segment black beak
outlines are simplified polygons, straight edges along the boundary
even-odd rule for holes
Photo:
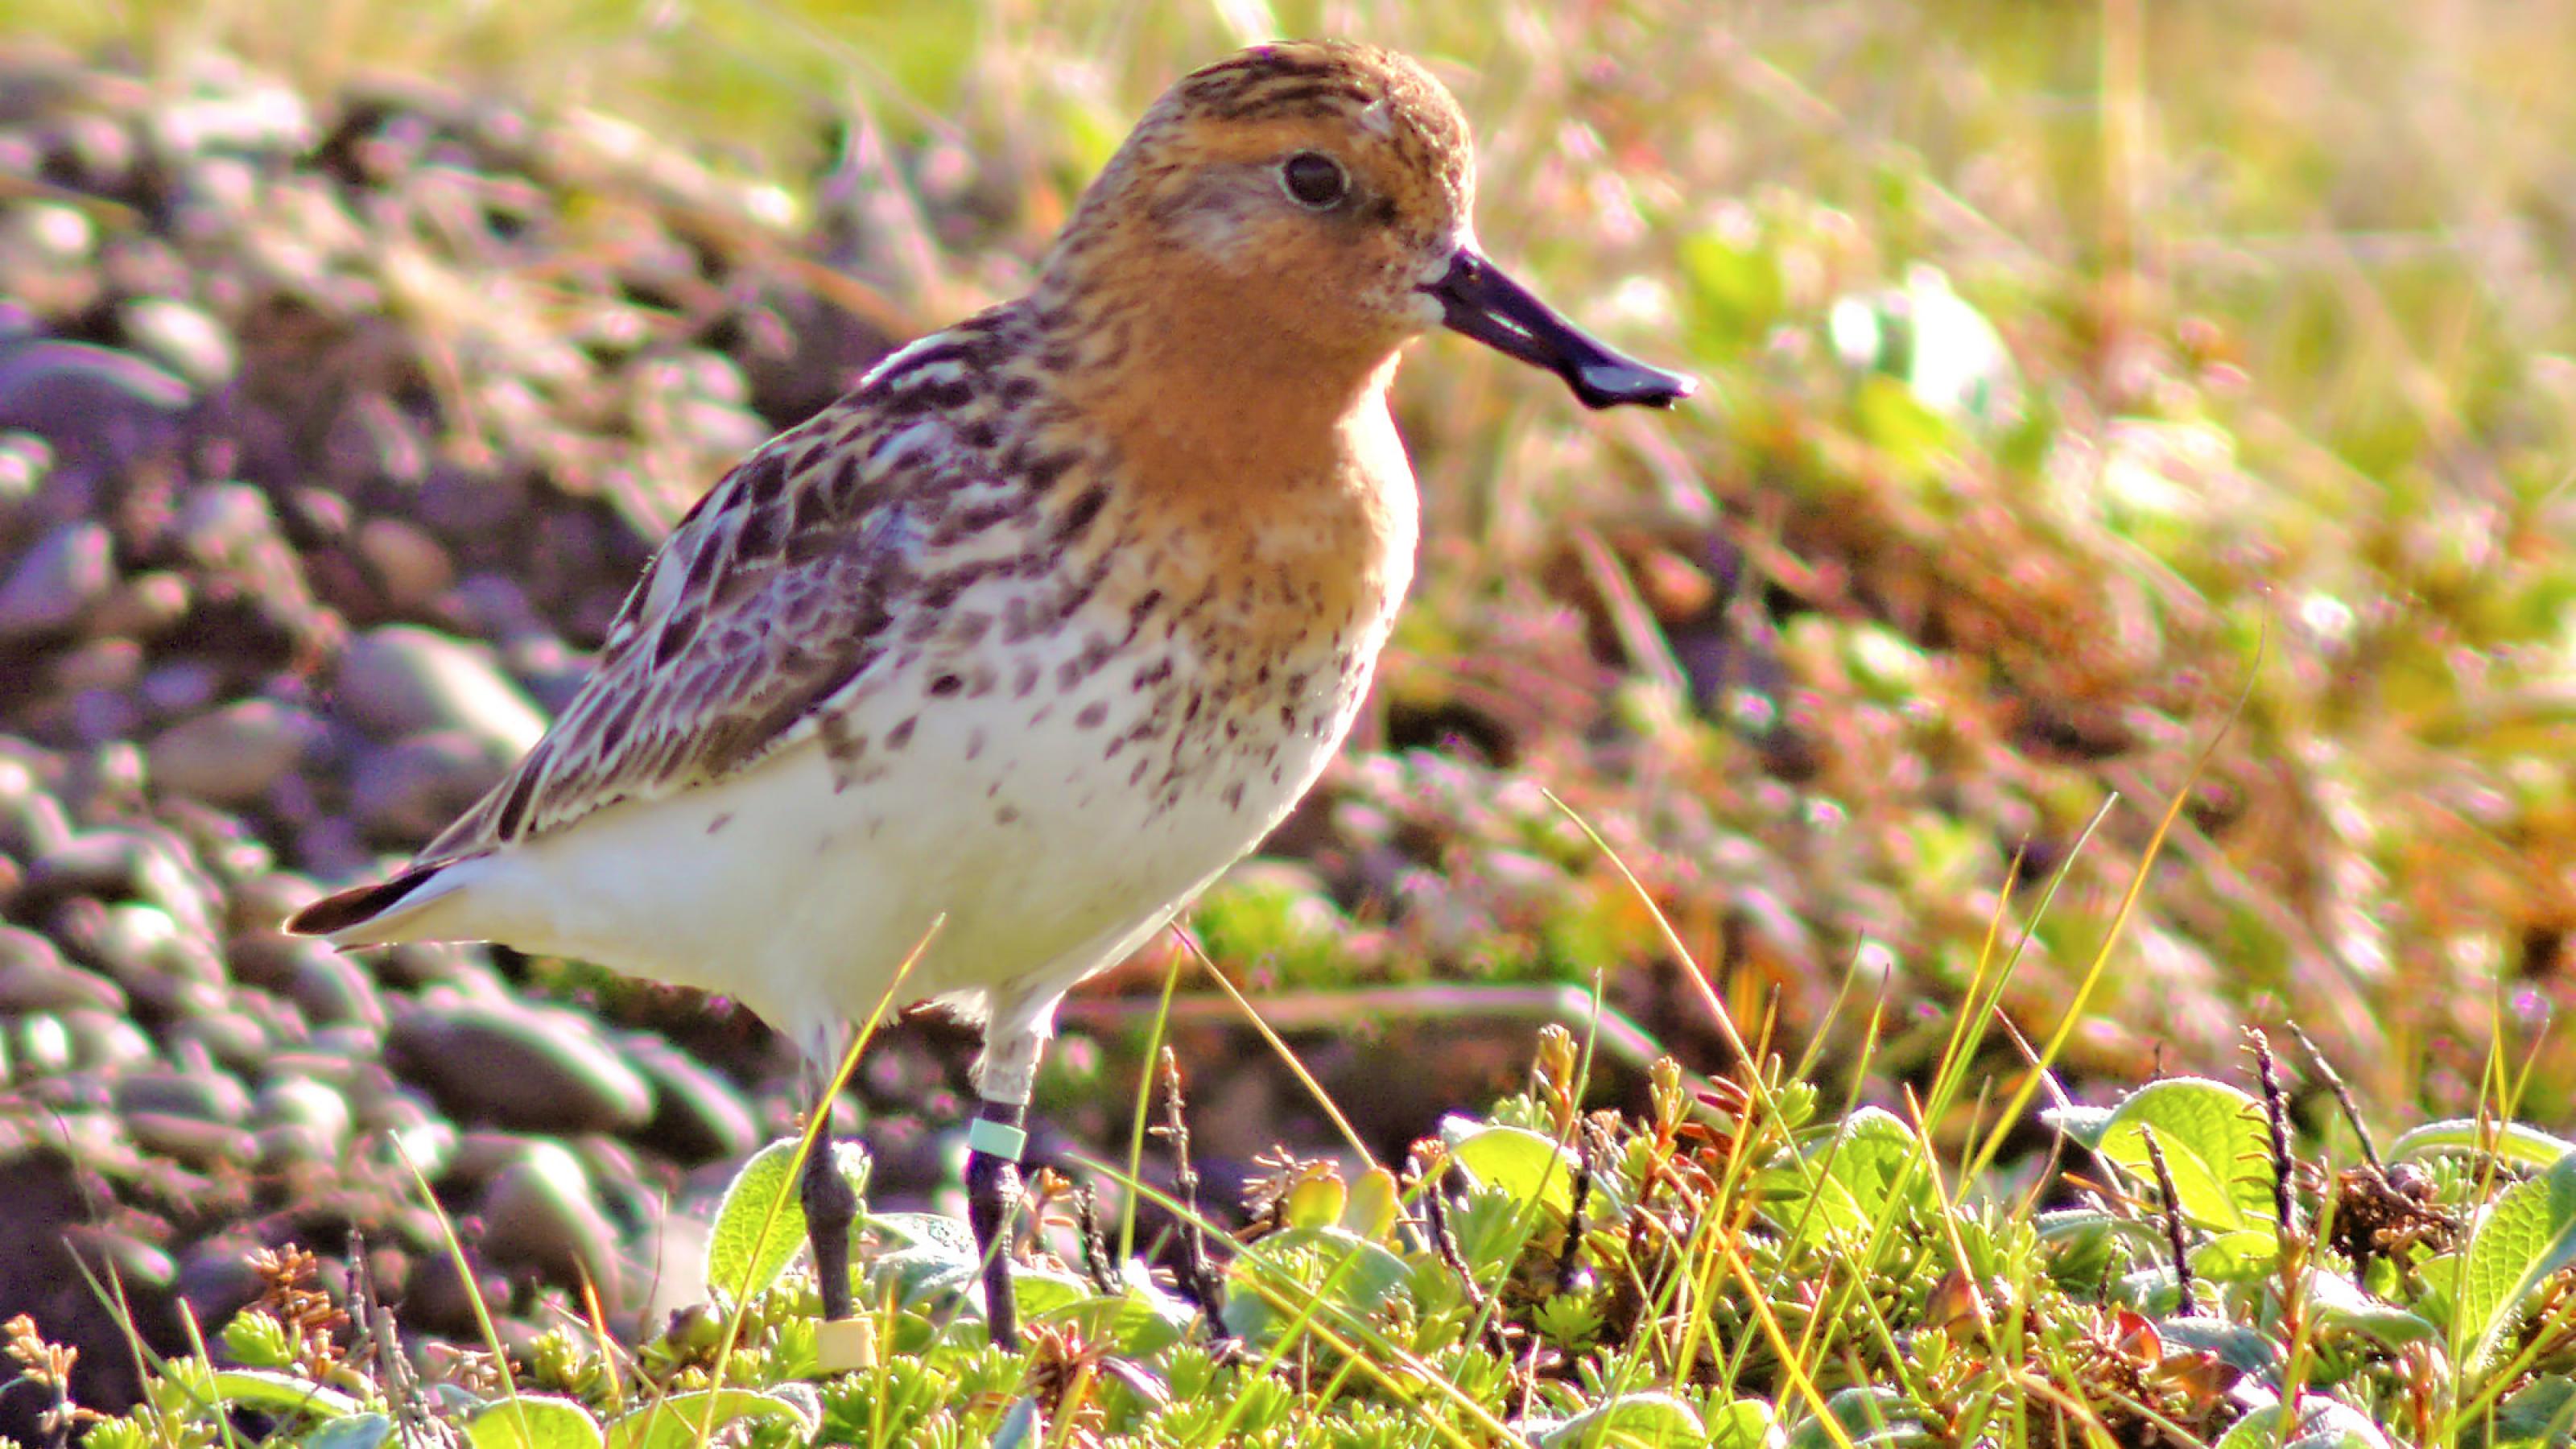
[[[1558,373],[1586,406],[1599,409],[1627,403],[1666,408],[1695,391],[1697,380],[1625,357],[1583,332],[1473,250],[1461,247],[1443,278],[1425,289],[1442,303],[1445,326],[1513,357]]]

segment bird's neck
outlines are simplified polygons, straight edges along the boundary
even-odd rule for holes
[[[1350,476],[1352,467],[1376,462],[1355,456],[1359,437],[1380,427],[1398,354],[1382,342],[1351,343],[1319,334],[1311,319],[1277,316],[1278,278],[1237,279],[1183,254],[1169,254],[1158,267],[1123,267],[1117,284],[1059,286],[1041,309],[1070,364],[1056,374],[1066,399],[1106,434],[1135,480],[1179,495],[1215,490],[1240,499],[1367,482]]]

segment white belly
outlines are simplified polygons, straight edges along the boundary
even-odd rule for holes
[[[1137,689],[1130,668],[1112,664],[1070,688],[929,698],[903,679],[852,706],[849,726],[870,741],[855,764],[810,739],[732,777],[657,800],[612,805],[556,833],[455,868],[459,887],[427,912],[438,934],[486,938],[736,997],[811,1050],[886,998],[901,960],[940,921],[930,948],[896,995],[896,1005],[940,995],[980,994],[1005,1014],[1052,996],[1131,951],[1226,867],[1256,845],[1312,783],[1351,724],[1366,667],[1314,670],[1330,684],[1297,707],[1207,704],[1183,727],[1188,670],[1173,687]]]

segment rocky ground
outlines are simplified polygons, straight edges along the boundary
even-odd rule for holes
[[[289,908],[419,842],[496,780],[563,699],[666,520],[734,454],[813,409],[890,343],[848,309],[821,305],[749,194],[614,130],[537,136],[523,117],[423,91],[353,95],[327,116],[250,75],[216,73],[175,99],[114,73],[20,54],[0,58],[0,609],[0,1317],[26,1310],[111,1378],[129,1358],[71,1255],[116,1282],[161,1348],[175,1348],[179,1298],[211,1325],[254,1292],[245,1250],[295,1240],[347,1259],[363,1243],[376,1279],[422,1330],[470,1331],[469,1309],[412,1174],[470,1228],[492,1302],[533,1312],[533,1286],[591,1277],[622,1322],[687,1293],[688,1234],[659,1230],[665,1204],[704,1190],[786,1118],[783,1061],[755,1022],[643,992],[621,1026],[532,995],[523,965],[479,950],[413,947],[356,960],[275,930]],[[585,256],[532,250],[531,219],[587,207],[601,244]],[[938,1164],[885,1128],[893,1191],[925,1191]],[[916,1066],[888,1065],[876,1085],[917,1094]]]

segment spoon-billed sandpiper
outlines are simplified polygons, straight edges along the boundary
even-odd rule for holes
[[[985,1022],[967,1179],[992,1339],[1016,1343],[1007,1247],[1033,1075],[1058,1000],[1072,984],[1131,953],[1270,830],[1308,789],[1351,725],[1413,568],[1418,499],[1386,400],[1401,348],[1441,325],[1558,374],[1587,406],[1671,405],[1694,385],[1596,343],[1493,267],[1475,240],[1470,132],[1453,98],[1413,60],[1355,43],[1263,44],[1188,75],[1155,104],[1080,201],[1030,293],[903,348],[817,417],[759,447],[701,500],[654,557],[611,627],[594,675],[511,775],[392,879],[318,900],[289,924],[342,945],[481,938],[730,995],[791,1036],[828,1075],[851,1023],[874,1010],[907,953],[931,936],[904,989]],[[827,1319],[847,1318],[853,1196],[821,1143],[801,1184]]]

